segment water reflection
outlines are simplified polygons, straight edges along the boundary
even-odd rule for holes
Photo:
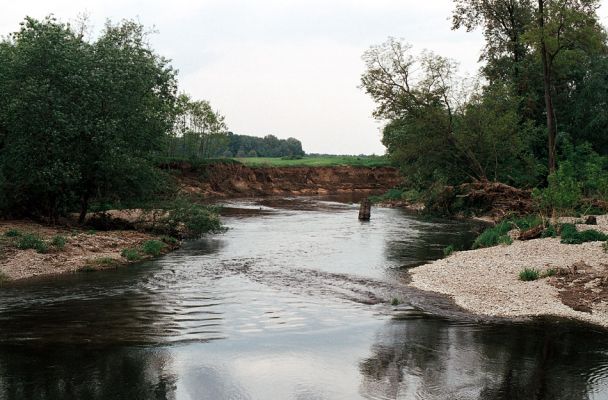
[[[6,400],[87,399],[93,400],[120,399],[130,400],[145,399],[175,399],[175,393],[178,377],[172,373],[171,358],[166,350],[132,348],[128,349],[57,346],[52,347],[22,346],[10,347],[2,346],[0,350],[0,399]]]
[[[363,397],[378,399],[539,399],[602,399],[608,396],[606,389],[608,362],[608,346],[604,332],[596,332],[588,327],[561,326],[554,324],[520,324],[479,326],[473,325],[453,324],[446,321],[428,320],[391,321],[378,333],[376,342],[372,347],[372,356],[361,361],[360,370],[363,376],[361,390]]]

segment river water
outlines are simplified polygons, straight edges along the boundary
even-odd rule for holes
[[[485,399],[608,399],[608,335],[603,331],[566,321],[513,322],[477,320],[442,297],[407,288],[407,268],[440,257],[446,244],[469,245],[478,227],[462,222],[425,219],[397,209],[373,209],[370,223],[358,222],[355,204],[310,198],[227,201],[223,219],[230,230],[225,234],[187,243],[181,249],[156,260],[115,271],[76,274],[11,284],[0,287],[0,399]]]

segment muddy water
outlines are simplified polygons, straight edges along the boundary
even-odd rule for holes
[[[395,209],[374,209],[371,223],[357,221],[357,205],[314,199],[277,199],[261,201],[235,201],[226,204],[224,220],[231,229],[226,234],[185,244],[183,248],[158,260],[116,271],[65,276],[10,285],[0,288],[0,399],[482,399],[608,399],[608,337],[605,332],[567,322],[551,321],[510,324],[499,321],[478,321],[454,307],[447,299],[407,288],[407,267],[439,257],[446,244],[468,245],[476,227],[462,222],[423,219]],[[392,307],[393,298],[401,303]]]

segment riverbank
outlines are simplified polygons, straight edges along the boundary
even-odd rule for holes
[[[109,269],[113,269],[149,258],[156,254],[165,253],[177,247],[178,242],[147,233],[131,230],[99,231],[68,227],[43,225],[35,222],[19,220],[20,221],[0,221],[0,282],[12,281],[40,276]]]
[[[411,285],[419,289],[435,292],[451,296],[457,305],[471,312],[486,316],[506,318],[520,318],[550,316],[576,319],[608,328],[608,256],[603,247],[603,242],[589,242],[578,245],[562,244],[559,238],[543,238],[526,241],[515,240],[513,244],[453,253],[448,257],[410,270]],[[551,276],[527,282],[519,280],[519,274],[525,268],[536,269]],[[608,233],[608,214],[597,218],[597,225],[577,225],[578,230],[593,229]]]

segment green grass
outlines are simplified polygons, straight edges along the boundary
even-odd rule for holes
[[[600,241],[604,241],[608,240],[608,235],[598,231],[594,230],[585,230],[579,232],[574,224],[561,224],[561,243],[568,244],[581,244],[587,242]]]
[[[513,243],[511,239],[507,234],[512,228],[511,222],[505,220],[493,227],[488,228],[481,233],[476,239],[473,244],[472,248],[474,249],[490,247],[495,246],[499,244],[508,244]]]
[[[162,242],[157,240],[148,240],[142,244],[142,252],[143,252],[148,255],[155,256],[159,256],[166,245]]]
[[[18,237],[22,235],[22,232],[18,230],[14,229],[11,229],[4,233],[4,236],[9,237]]]
[[[67,241],[65,237],[60,235],[57,235],[52,238],[51,243],[52,246],[60,250],[64,249],[65,245]]]
[[[395,298],[393,298],[391,302],[392,307],[393,306],[396,306],[400,304],[400,303],[399,299]]]
[[[236,160],[248,166],[288,167],[298,167],[302,166],[317,167],[346,166],[373,167],[382,167],[391,165],[388,159],[383,156],[306,156],[300,159],[290,159],[262,157],[242,158],[237,158]]]
[[[546,270],[541,274],[541,277],[546,278],[544,277],[548,277],[555,276],[557,273],[557,269],[555,268],[550,268]]]
[[[135,249],[130,248],[122,249],[121,256],[132,262],[137,261],[141,259],[139,252]]]
[[[536,269],[530,268],[526,268],[520,272],[519,275],[519,279],[523,281],[533,281],[537,280],[541,276],[540,272]]]
[[[447,257],[451,255],[455,250],[455,249],[454,245],[449,245],[443,249],[443,253],[445,257]]]
[[[34,249],[40,253],[46,253],[48,250],[48,246],[38,235],[34,234],[29,234],[24,234],[20,236],[16,247],[22,250],[30,249]]]

